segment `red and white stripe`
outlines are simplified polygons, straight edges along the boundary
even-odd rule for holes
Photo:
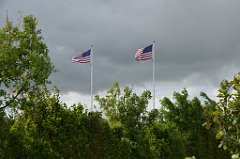
[[[90,56],[83,57],[81,56],[73,56],[72,58],[72,62],[75,63],[75,62],[84,63],[89,63],[90,61]]]
[[[152,59],[152,52],[144,53],[143,52],[144,48],[139,48],[141,49],[138,49],[135,55],[135,58],[137,61],[146,60]]]

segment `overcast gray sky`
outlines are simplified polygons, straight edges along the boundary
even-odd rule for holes
[[[199,95],[200,91],[205,91],[211,95],[215,96],[221,80],[225,78],[230,79],[233,75],[239,71],[240,65],[239,61],[240,57],[240,0],[54,0],[0,0],[0,26],[4,26],[6,15],[6,10],[8,10],[9,19],[17,22],[20,16],[19,11],[26,15],[32,14],[38,19],[39,27],[50,50],[50,56],[55,66],[60,71],[50,76],[53,83],[59,87],[65,101],[79,101],[83,100],[88,101],[88,97],[90,92],[90,64],[72,64],[71,57],[89,49],[92,44],[94,45],[94,94],[102,92],[111,87],[116,80],[122,86],[129,86],[133,85],[136,91],[140,91],[146,89],[151,89],[152,71],[152,61],[138,62],[134,61],[134,55],[137,49],[151,44],[154,39],[156,42],[156,98],[159,99],[172,93],[187,88],[192,95]],[[82,97],[76,100],[78,95]]]

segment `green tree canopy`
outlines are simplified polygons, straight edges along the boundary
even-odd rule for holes
[[[19,26],[14,26],[11,22],[7,21],[6,25],[0,31],[0,86],[1,84],[0,93],[0,109],[17,107],[21,106],[21,103],[27,100],[38,93],[46,90],[46,84],[48,83],[48,79],[49,75],[53,72],[53,66],[48,55],[48,48],[44,42],[41,34],[41,30],[37,29],[37,21],[35,17],[31,16],[26,16],[23,20],[23,26],[22,30]]]
[[[161,111],[165,122],[169,122],[175,124],[182,135],[186,138],[187,141],[185,146],[186,150],[186,156],[196,156],[196,158],[201,158],[205,159],[206,158],[211,159],[228,157],[228,154],[224,153],[224,152],[219,150],[217,146],[218,141],[216,141],[215,136],[215,131],[208,131],[202,126],[208,117],[209,117],[206,110],[210,110],[212,108],[208,106],[210,105],[205,105],[205,107],[202,105],[200,100],[196,97],[190,100],[188,92],[185,88],[181,93],[176,92],[175,91],[173,95],[174,101],[173,103],[169,98],[164,97],[161,101],[162,105],[162,109]]]
[[[221,140],[221,144],[218,146],[223,148],[228,151],[235,156],[239,156],[240,154],[240,73],[239,73],[234,76],[233,80],[229,81],[224,79],[221,83],[218,96],[219,100],[219,102],[213,102],[209,98],[205,98],[207,99],[207,103],[212,106],[214,111],[209,115],[208,121],[205,125],[209,128],[211,127],[209,126],[214,126],[216,128],[217,132],[216,137]]]

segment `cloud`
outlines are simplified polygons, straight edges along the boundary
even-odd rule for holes
[[[227,75],[229,68],[234,67],[234,71],[238,71],[240,67],[239,61],[240,55],[240,22],[239,18],[240,10],[240,1],[212,0],[181,1],[177,0],[168,1],[162,0],[126,0],[122,1],[112,0],[97,0],[81,1],[73,0],[68,1],[62,0],[56,1],[22,1],[13,0],[9,1],[1,1],[1,5],[0,20],[3,21],[5,17],[5,10],[8,9],[10,17],[16,22],[19,16],[17,12],[20,9],[24,15],[31,14],[37,17],[41,29],[46,42],[50,50],[50,56],[54,64],[59,71],[51,76],[51,80],[59,87],[63,94],[68,94],[68,92],[77,92],[83,95],[90,95],[90,66],[87,64],[71,64],[71,57],[76,54],[79,54],[88,49],[93,43],[94,47],[94,93],[100,92],[111,87],[114,82],[117,81],[124,86],[134,84],[140,89],[145,87],[146,83],[150,85],[152,78],[152,65],[151,61],[137,62],[133,59],[136,50],[149,44],[154,40],[156,41],[156,77],[157,87],[161,88],[163,83],[165,88],[174,92],[175,86],[187,87],[188,83],[192,83],[191,88],[206,85],[209,90],[214,90],[222,79]],[[231,72],[230,77],[236,72]]]

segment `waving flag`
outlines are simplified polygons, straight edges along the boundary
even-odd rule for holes
[[[152,44],[148,46],[147,47],[138,49],[135,55],[135,58],[137,61],[146,60],[152,59],[152,52],[153,44]]]
[[[77,62],[82,63],[89,63],[91,60],[90,61],[91,57],[90,59],[91,49],[89,49],[89,50],[85,52],[80,55],[74,56],[72,57],[72,61],[73,63]]]

